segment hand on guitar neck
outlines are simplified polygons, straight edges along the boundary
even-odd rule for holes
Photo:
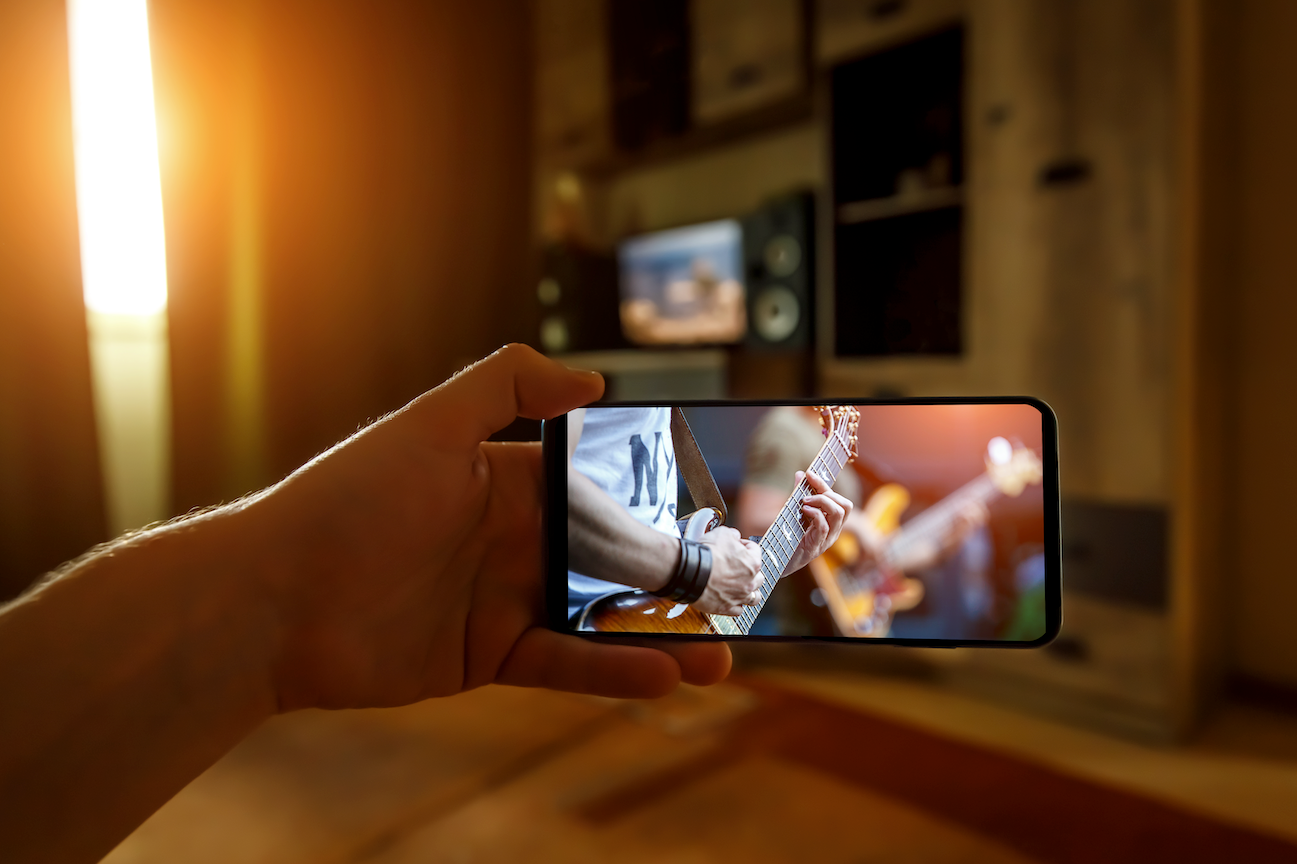
[[[803,499],[801,510],[805,534],[781,576],[796,572],[837,541],[842,530],[852,524],[854,506],[850,499],[836,492],[814,473],[799,471],[794,476],[794,487],[799,486],[804,478],[814,494]],[[751,535],[760,535],[766,532],[782,510],[788,495],[787,491],[749,483],[740,490],[738,509],[741,529]]]

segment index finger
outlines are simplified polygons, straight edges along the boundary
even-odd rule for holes
[[[814,473],[809,471],[804,474],[809,485],[818,493],[824,493],[830,491],[831,487],[825,480]]]

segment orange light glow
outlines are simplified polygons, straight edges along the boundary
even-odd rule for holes
[[[111,314],[150,315],[165,309],[167,297],[164,239],[146,0],[68,0],[68,9],[77,195],[81,243],[83,290],[88,309]]]

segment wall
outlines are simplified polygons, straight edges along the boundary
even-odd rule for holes
[[[1223,593],[1232,608],[1233,663],[1239,673],[1297,687],[1297,628],[1292,624],[1297,604],[1297,569],[1290,543],[1297,476],[1297,364],[1292,353],[1297,324],[1297,259],[1293,253],[1297,224],[1293,203],[1297,201],[1297,114],[1291,108],[1297,84],[1297,5],[1279,0],[1251,0],[1240,6],[1237,83],[1237,247],[1232,281],[1216,287],[1233,298],[1235,315],[1236,379],[1232,390],[1236,421],[1231,461],[1234,472],[1233,554]]]
[[[609,243],[634,233],[749,212],[774,195],[803,188],[818,188],[825,182],[827,154],[822,128],[818,123],[809,123],[744,140],[715,151],[621,173],[604,186],[598,202],[602,240]]]
[[[177,502],[181,509],[231,498],[270,481],[505,342],[528,334],[522,323],[533,270],[528,233],[530,190],[530,19],[526,3],[510,0],[425,4],[410,0],[299,2],[156,0],[151,3],[171,292]]]
[[[0,601],[9,598],[40,574],[106,538],[91,395],[85,313],[81,289],[74,181],[66,18],[63,0],[15,0],[0,5],[0,390]]]
[[[533,267],[529,244],[530,12],[522,0],[424,4],[407,0],[298,2],[155,0],[149,4],[168,253],[177,511],[229,499],[269,482],[506,341],[528,335],[524,320]],[[63,0],[17,0],[0,5],[0,316],[0,600],[37,576],[106,537],[91,398],[73,180],[66,21]]]

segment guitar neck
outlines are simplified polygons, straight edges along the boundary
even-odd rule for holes
[[[1002,494],[989,475],[983,474],[953,492],[944,499],[915,516],[902,526],[888,545],[889,556],[895,560],[904,560],[905,554],[916,547],[938,542],[950,528],[959,514],[970,505],[987,503]]]
[[[744,607],[744,611],[737,617],[709,615],[713,628],[721,635],[747,635],[770,596],[804,536],[805,530],[802,523],[801,501],[813,492],[804,478],[792,492],[781,509],[780,513],[760,542],[762,569],[765,578],[758,590],[760,598],[756,605]],[[835,430],[827,439],[808,469],[832,486],[840,472],[850,459],[850,446],[843,440],[841,431]]]

